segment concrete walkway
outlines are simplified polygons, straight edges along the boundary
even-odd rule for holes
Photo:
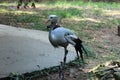
[[[31,72],[37,70],[38,70],[49,67],[57,65],[63,60],[64,52],[63,48],[56,49],[49,43],[48,36],[48,32],[40,31],[36,30],[32,30],[20,28],[17,28],[9,26],[4,25],[0,25],[0,77],[4,77],[9,75],[9,73],[13,72],[18,73],[22,73]],[[67,61],[69,61],[75,58],[76,55],[73,48],[70,45],[69,48],[69,54],[67,56]]]

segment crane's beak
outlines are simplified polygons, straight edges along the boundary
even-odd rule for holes
[[[51,21],[49,20],[48,20],[44,23],[47,24]]]
[[[48,26],[47,27],[48,31],[50,29],[50,25],[47,25],[47,24],[51,21],[49,19],[44,23]]]

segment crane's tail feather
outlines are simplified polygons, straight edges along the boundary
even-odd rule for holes
[[[81,46],[86,55],[87,57],[88,55],[88,54],[86,50],[82,44],[81,45]]]
[[[75,40],[76,46],[75,44],[75,49],[78,57],[79,59],[78,52],[79,52],[81,58],[84,63],[83,54],[83,50],[87,56],[87,52],[82,44],[82,40],[79,39],[79,38]]]

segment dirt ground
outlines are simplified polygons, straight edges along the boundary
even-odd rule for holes
[[[79,68],[71,68],[65,71],[65,80],[87,80],[89,76],[88,75],[84,70],[83,72],[84,68],[83,70]],[[56,74],[51,74],[48,76],[43,77],[36,80],[60,80],[59,75],[58,73],[54,73]],[[87,69],[86,68],[86,70],[87,70]]]

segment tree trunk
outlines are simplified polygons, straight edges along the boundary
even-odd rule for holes
[[[120,36],[120,25],[118,25],[118,36]]]

